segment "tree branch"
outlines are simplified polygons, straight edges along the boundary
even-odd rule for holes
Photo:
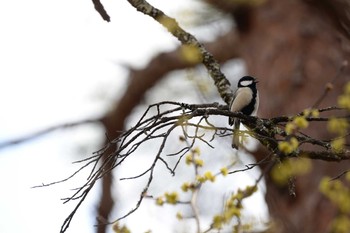
[[[223,73],[221,72],[219,64],[212,54],[207,51],[207,50],[194,36],[182,29],[176,21],[176,20],[170,17],[165,14],[160,10],[154,7],[144,0],[129,0],[127,1],[139,11],[151,17],[157,21],[161,24],[184,45],[188,45],[192,46],[197,49],[201,56],[200,60],[207,69],[215,84],[222,99],[229,105],[232,100],[233,94],[230,88],[230,83],[225,77]],[[187,62],[192,63],[192,60]]]
[[[97,123],[101,122],[101,118],[97,118],[95,119],[90,119],[75,121],[77,122],[66,123],[50,127],[36,132],[20,138],[3,142],[0,143],[0,150],[4,149],[8,147],[32,140],[50,133],[56,130],[61,129],[74,127],[85,124],[92,123]]]
[[[288,140],[289,135],[286,135],[283,130],[275,130],[279,126],[275,124],[271,124],[271,119],[264,119],[245,115],[241,113],[234,113],[228,110],[227,105],[220,105],[216,103],[208,104],[189,104],[167,101],[151,105],[145,112],[135,126],[120,134],[120,136],[110,142],[111,145],[118,145],[115,152],[107,154],[105,148],[89,159],[81,161],[93,166],[95,170],[94,173],[89,175],[87,182],[74,193],[67,201],[79,199],[79,205],[96,182],[106,174],[110,174],[111,170],[123,165],[124,161],[135,154],[142,144],[156,142],[160,140],[160,145],[157,149],[151,166],[143,172],[136,176],[127,179],[136,179],[148,174],[148,180],[134,208],[127,213],[118,218],[115,222],[128,216],[137,210],[148,190],[153,178],[153,172],[159,161],[165,165],[167,170],[175,175],[177,165],[181,160],[184,152],[192,148],[197,140],[211,146],[209,141],[223,135],[228,136],[232,136],[232,127],[226,128],[227,122],[220,121],[220,125],[212,123],[210,119],[217,117],[224,117],[228,119],[230,117],[240,118],[242,123],[250,128],[249,132],[242,131],[242,133],[248,133],[267,147],[271,154],[278,156],[282,154],[278,149],[278,142],[282,140]],[[305,157],[318,160],[333,161],[350,160],[350,154],[348,149],[336,153],[328,148],[328,140],[314,138],[311,140],[302,142],[305,144],[312,144],[316,143],[324,150],[314,151],[306,151],[298,149],[289,154],[282,157]],[[178,135],[178,131],[174,133],[177,128],[182,129],[183,137],[190,141],[185,147],[175,153],[164,154],[166,143],[171,135]],[[171,168],[166,159],[168,155],[169,157],[179,156],[175,165]],[[72,218],[76,210],[75,208],[73,213],[67,218],[62,232],[64,232]],[[292,118],[279,119],[279,123],[288,123]],[[304,136],[295,135],[301,139]],[[246,167],[247,170],[252,168],[253,167]],[[322,119],[326,121],[327,117]]]

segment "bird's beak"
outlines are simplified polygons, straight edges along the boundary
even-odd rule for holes
[[[254,81],[255,83],[259,83],[259,80],[255,79]]]

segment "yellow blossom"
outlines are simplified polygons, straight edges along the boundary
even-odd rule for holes
[[[291,146],[293,151],[294,151],[298,148],[299,144],[298,140],[294,137],[293,136],[290,140],[290,144]]]
[[[186,192],[191,188],[191,184],[187,182],[183,183],[181,187],[182,191]]]
[[[338,103],[339,107],[348,109],[350,112],[350,82],[348,82],[345,87],[344,89],[344,93],[338,97]]]
[[[315,118],[319,117],[319,113],[320,114],[318,110],[316,109],[312,109],[311,112],[311,116]]]
[[[347,181],[350,181],[350,171],[347,172],[345,177]]]
[[[306,128],[308,127],[309,123],[304,116],[298,116],[294,118],[293,122],[297,127],[301,129]]]
[[[294,137],[293,137],[288,141],[282,141],[278,143],[278,148],[282,153],[286,154],[290,154],[296,150],[298,148],[299,144],[298,140]]]
[[[185,163],[188,165],[190,165],[193,161],[192,155],[190,154],[188,154],[185,159]]]
[[[285,154],[289,154],[293,152],[292,146],[291,146],[289,142],[285,141],[280,142],[278,143],[278,147],[279,151],[280,151]]]
[[[183,216],[181,212],[177,212],[176,217],[178,220],[182,220],[183,218]]]
[[[331,118],[328,122],[328,126],[327,124],[328,130],[332,133],[336,133],[342,136],[343,135],[345,135],[349,126],[347,119],[341,118]]]
[[[271,175],[273,179],[277,184],[281,185],[285,185],[288,181],[290,177],[295,176],[307,174],[311,169],[312,164],[311,163],[309,159],[304,159],[306,158],[300,159],[289,159],[285,160],[280,164],[274,166],[271,172]]]
[[[130,233],[131,231],[124,225],[121,227],[120,227],[118,222],[114,224],[113,227],[113,231],[116,233]]]
[[[344,148],[345,142],[345,138],[338,138],[331,141],[331,147],[334,152],[341,152]]]
[[[204,161],[202,159],[196,158],[195,157],[194,163],[196,166],[201,167],[204,165]]]
[[[318,109],[313,109],[307,108],[309,109],[305,109],[303,112],[303,116],[308,117],[310,116],[315,118],[319,117],[319,113]]]
[[[178,200],[179,196],[178,198],[178,194],[177,192],[167,193],[166,191],[165,196],[166,202],[170,204],[176,204]]]
[[[203,183],[207,180],[206,179],[204,176],[198,175],[197,175],[196,180],[201,183]]]
[[[205,179],[210,181],[213,182],[215,181],[215,176],[213,176],[212,172],[208,171],[204,173],[204,175]]]
[[[296,129],[296,125],[294,123],[290,122],[286,124],[285,130],[287,135],[289,135],[293,134],[294,130]]]
[[[344,94],[349,95],[350,95],[350,82],[348,82],[345,87],[344,90]]]
[[[338,103],[339,107],[348,109],[349,111],[350,109],[350,95],[340,95],[338,98]]]
[[[201,152],[199,147],[194,147],[196,148],[192,149],[192,153],[195,154],[200,155]]]
[[[162,206],[164,204],[164,200],[163,197],[160,197],[156,198],[156,204],[160,206]]]
[[[220,171],[223,176],[227,176],[228,172],[228,171],[227,167],[224,167],[220,169]]]
[[[337,216],[333,221],[331,225],[332,231],[332,232],[339,233],[348,233],[350,228],[350,218],[348,216],[344,215],[339,215],[341,216]]]
[[[224,223],[224,219],[222,215],[215,215],[213,218],[212,228],[213,227],[215,229],[221,229]]]

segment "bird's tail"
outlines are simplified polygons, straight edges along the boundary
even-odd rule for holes
[[[239,133],[240,123],[240,119],[235,118],[234,121],[233,135],[232,142],[232,148],[237,149],[239,149],[240,140]]]

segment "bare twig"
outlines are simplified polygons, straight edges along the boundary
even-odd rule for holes
[[[350,172],[350,168],[349,170],[346,170],[341,173],[338,175],[330,179],[329,181],[332,181],[340,178],[349,172]]]
[[[348,65],[348,61],[344,60],[339,69],[337,74],[335,76],[330,82],[326,84],[323,92],[320,96],[315,102],[312,107],[313,108],[318,108],[321,103],[326,97],[328,94],[333,88],[335,82],[341,75],[345,69]]]
[[[67,178],[60,181],[47,184],[40,185],[40,187],[47,186],[69,180],[79,172],[89,166],[93,167],[85,184],[75,190],[75,193],[70,197],[65,199],[65,203],[72,200],[79,200],[78,205],[80,205],[95,183],[99,179],[116,167],[123,165],[125,161],[136,153],[143,144],[160,141],[160,145],[154,155],[152,165],[139,174],[132,177],[127,177],[122,179],[136,179],[148,174],[148,180],[134,208],[120,217],[115,222],[125,218],[136,211],[141,204],[145,196],[153,179],[153,172],[159,161],[169,172],[174,175],[178,166],[184,155],[194,147],[197,142],[201,142],[212,148],[211,142],[217,137],[232,136],[232,127],[226,127],[227,121],[220,121],[221,125],[214,124],[211,119],[215,117],[233,117],[240,118],[243,123],[250,128],[249,135],[254,137],[269,149],[272,154],[278,153],[278,142],[282,140],[287,140],[288,135],[278,125],[285,124],[293,117],[283,117],[271,119],[263,119],[230,112],[225,105],[211,104],[197,105],[166,101],[151,105],[145,112],[137,123],[127,131],[121,133],[119,137],[112,140],[108,146],[112,146],[118,144],[116,151],[106,155],[107,150],[106,147],[98,151],[89,158],[78,161],[84,165],[76,172]],[[316,159],[330,161],[338,161],[350,159],[349,150],[345,149],[344,151],[336,153],[329,149],[329,139],[324,139],[312,138],[303,133],[296,134],[297,139],[303,144],[308,144],[317,145],[322,149],[315,151],[305,151],[299,149],[285,157],[306,157],[312,159]],[[172,135],[179,138],[179,133],[186,142],[182,149],[178,149],[175,153],[164,153],[166,143]],[[246,168],[228,172],[231,174],[248,170],[268,161],[268,157],[255,164],[247,165]],[[76,207],[65,221],[62,227],[62,233],[66,230],[70,222],[76,211]],[[167,158],[176,156],[179,157],[173,167],[168,164]],[[309,118],[310,124],[320,121],[316,118]],[[329,118],[323,117],[322,121],[327,122]],[[334,108],[326,108],[330,111]],[[195,196],[191,202],[195,202]],[[275,130],[277,126],[280,130]],[[101,160],[104,155],[105,160]]]

